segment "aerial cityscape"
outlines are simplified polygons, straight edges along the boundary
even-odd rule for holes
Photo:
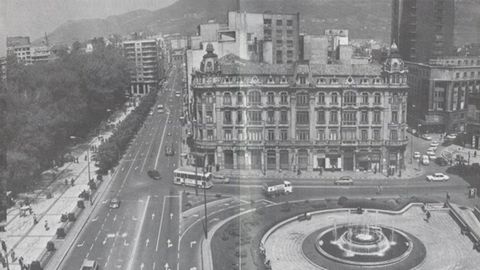
[[[39,18],[18,17],[20,25],[4,31],[0,59],[0,269],[15,270],[210,270],[423,269],[479,269],[480,259],[480,18],[480,0],[331,0],[290,2],[286,0],[178,0],[133,2],[101,0],[96,12],[94,1],[85,1],[76,15],[71,13],[79,3],[69,1],[62,16],[45,23],[43,9],[35,5],[25,10],[30,15],[38,7]],[[25,6],[18,4],[8,6],[10,14],[18,14]],[[4,18],[7,26],[15,23],[15,17]]]

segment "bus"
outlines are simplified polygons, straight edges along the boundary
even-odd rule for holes
[[[196,184],[198,188],[203,188],[210,189],[213,185],[211,179],[212,177],[210,172],[203,173],[201,167],[197,168],[197,174],[195,171],[195,167],[191,166],[187,166],[189,167],[185,167],[177,168],[174,172],[174,184],[195,187]]]

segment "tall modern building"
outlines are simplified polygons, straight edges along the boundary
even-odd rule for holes
[[[468,93],[480,93],[480,57],[444,57],[430,60],[428,63],[421,63],[405,62],[409,70],[408,77],[408,83],[410,87],[409,97],[409,112],[408,119],[411,126],[419,127],[422,132],[464,132],[467,118],[467,111]]]
[[[143,39],[139,40],[129,40],[123,42],[123,47],[124,53],[131,66],[131,74],[130,95],[144,95],[149,93],[153,89],[157,88],[161,76],[162,64],[161,66],[162,56],[162,51],[159,44],[159,41],[155,39]]]
[[[366,170],[393,173],[404,167],[404,154],[407,144],[406,134],[407,94],[406,68],[395,50],[383,65],[375,64],[315,64],[293,63],[273,64],[244,60],[232,54],[219,58],[214,52],[212,45],[207,45],[200,67],[193,74],[192,83],[194,113],[193,122],[194,151],[206,154],[210,163],[226,169],[279,170],[314,170],[357,171]]]
[[[420,62],[426,62],[430,59],[445,56],[452,55],[453,51],[455,12],[454,0],[393,0],[392,5],[391,42],[397,44],[401,56],[405,61]]]

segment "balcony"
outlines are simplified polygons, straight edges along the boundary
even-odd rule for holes
[[[395,141],[391,140],[387,140],[386,142],[385,140],[385,145],[388,146],[395,146],[393,147],[406,146],[408,144],[408,140],[397,140]]]
[[[357,141],[355,140],[342,140],[342,143],[341,141],[342,146],[355,146],[357,145]]]

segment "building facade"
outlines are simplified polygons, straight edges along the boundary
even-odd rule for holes
[[[471,145],[472,148],[480,150],[480,91],[469,93],[468,103],[467,124],[466,129],[467,139],[467,143]]]
[[[32,63],[31,54],[31,49],[30,38],[28,37],[17,36],[13,37],[7,37],[6,41],[7,45],[7,55],[15,55],[17,61],[27,64],[31,64]]]
[[[398,44],[400,55],[405,61],[418,62],[428,62],[429,59],[445,56],[452,55],[454,47],[454,33],[455,11],[454,0],[393,0],[392,5],[391,42]]]
[[[410,87],[409,98],[409,112],[408,119],[410,126],[419,127],[422,132],[464,132],[467,118],[467,110],[468,94],[474,92],[478,92],[480,88],[480,57],[446,57],[430,60],[427,64],[419,63],[405,62],[409,69],[408,78],[408,83]]]
[[[147,94],[152,90],[158,87],[159,80],[161,79],[161,75],[162,65],[160,64],[162,60],[162,52],[159,43],[156,39],[143,39],[139,40],[132,40],[124,41],[123,44],[124,55],[131,64],[131,69],[130,76],[131,74],[130,93],[132,95],[143,95]]]
[[[194,151],[206,154],[210,163],[226,169],[281,170],[344,170],[357,171],[364,170],[393,173],[404,166],[404,153],[407,143],[406,135],[407,93],[406,70],[402,61],[394,52],[382,66],[377,64],[355,65],[271,64],[242,60],[232,54],[219,59],[211,46],[207,46],[207,52],[202,59],[200,68],[193,73],[192,86],[194,98],[194,119],[193,123]]]

